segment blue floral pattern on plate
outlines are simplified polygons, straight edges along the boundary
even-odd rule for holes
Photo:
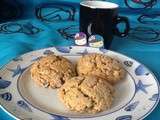
[[[73,47],[55,47],[57,51],[61,52],[62,53],[70,53],[70,52],[72,48]]]
[[[2,100],[11,101],[12,99],[12,94],[8,92],[5,93],[1,94],[0,93],[0,98],[4,99]]]
[[[85,49],[85,50],[81,52],[77,52],[77,54],[84,55],[88,54],[89,53],[87,49]]]
[[[23,101],[24,100],[19,100],[18,102],[17,100],[17,105],[25,110],[29,112],[33,112],[32,111],[28,104]]]
[[[139,101],[137,101],[132,103],[126,107],[125,108],[124,110],[127,111],[132,111],[136,108],[139,103]]]
[[[151,84],[143,84],[141,80],[140,79],[136,85],[136,93],[139,91],[141,91],[145,93],[146,94],[148,94],[148,91],[145,89],[151,86]]]
[[[13,61],[17,62],[18,61],[23,61],[23,59],[20,55],[20,57],[13,58]]]
[[[11,83],[12,82],[2,79],[2,77],[0,77],[0,89],[4,89],[8,87]]]
[[[69,118],[57,115],[52,115],[51,113],[51,115],[53,119],[50,120],[71,120]]]
[[[149,100],[154,101],[156,101],[158,99],[159,95],[158,94],[154,94],[154,96],[153,94],[151,98],[149,98]]]
[[[37,57],[32,59],[31,62],[33,62],[41,59],[42,57],[43,56],[39,56]]]
[[[42,53],[45,55],[54,54],[54,52],[50,50],[46,50]]]
[[[21,68],[21,66],[19,65],[17,65],[16,69],[12,69],[8,68],[9,71],[13,72],[12,78],[13,77],[14,77],[18,75],[20,75],[26,70],[26,66],[25,68]]]
[[[131,67],[133,64],[133,62],[131,61],[124,61],[124,63],[127,67]]]
[[[139,76],[140,75],[148,75],[149,73],[149,72],[143,65],[139,65],[135,70],[135,74]]]

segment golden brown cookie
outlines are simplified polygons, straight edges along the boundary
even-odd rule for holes
[[[108,81],[109,83],[114,84],[121,80],[124,76],[125,75],[125,71],[119,61],[116,60],[108,56],[102,55],[103,54],[99,54],[93,53],[95,54],[89,54],[81,57],[79,60],[77,64],[77,71],[79,75],[95,75],[104,79]]]
[[[110,108],[112,104],[113,100],[113,96],[114,90],[112,86],[106,81],[94,76],[76,76],[78,77],[74,77],[66,81],[64,85],[60,88],[58,92],[60,100],[63,102],[65,106],[71,110],[78,112],[85,113],[83,112],[94,113],[102,111],[103,111]]]
[[[41,59],[37,61],[31,66],[31,71],[30,69],[31,74],[31,78],[39,85],[43,87],[58,88],[62,86],[66,80],[67,79],[76,75],[75,69],[72,63],[67,59],[61,56],[57,56],[52,54],[47,56],[41,58]]]

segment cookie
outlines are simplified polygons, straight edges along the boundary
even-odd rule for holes
[[[76,75],[75,69],[73,64],[67,59],[61,56],[57,56],[52,54],[44,57],[43,57],[39,60],[32,64],[30,72],[31,72],[31,77],[38,85],[43,87],[58,88],[62,86],[62,84],[64,84],[67,78],[68,79]]]
[[[116,60],[108,56],[107,56],[100,54],[92,53],[94,54],[89,54],[81,57],[78,62],[77,65],[77,71],[79,75],[95,75],[104,79],[105,80],[107,80],[110,84],[114,84],[118,82],[119,81],[124,78],[125,74],[125,71],[119,61]]]
[[[82,113],[88,112],[86,113],[95,113],[109,109],[111,107],[113,100],[114,88],[106,81],[94,76],[76,76],[78,77],[74,77],[66,81],[64,85],[58,90],[58,94],[60,99],[65,106],[71,110],[74,111]]]

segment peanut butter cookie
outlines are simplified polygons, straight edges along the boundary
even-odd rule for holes
[[[90,113],[94,113],[98,112],[103,111],[110,108],[112,104],[113,98],[114,89],[113,88],[107,81],[103,80],[100,78],[93,76],[76,76],[78,77],[74,77],[66,81],[64,85],[59,89],[58,94],[61,101],[63,102],[66,107],[73,111],[84,113],[85,112]]]
[[[75,76],[76,74],[75,69],[72,63],[67,59],[61,56],[57,56],[52,54],[47,56],[41,58],[41,59],[37,61],[31,66],[31,71],[30,69],[31,74],[31,78],[39,85],[43,87],[57,88],[61,87],[64,82],[71,77]]]
[[[121,80],[124,76],[125,75],[125,71],[119,61],[116,60],[108,56],[102,55],[103,54],[98,54],[94,53],[96,54],[89,54],[84,56],[80,58],[77,64],[77,71],[79,75],[95,75],[104,79],[108,81],[109,83],[114,84]]]

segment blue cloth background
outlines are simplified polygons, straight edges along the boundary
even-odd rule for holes
[[[74,45],[73,35],[78,32],[79,20],[79,4],[80,0],[20,0],[2,0],[0,4],[5,8],[0,10],[0,67],[1,67],[8,62],[13,58],[24,53],[35,50],[52,46],[65,46]],[[145,64],[148,68],[152,70],[158,79],[160,80],[160,0],[109,0],[120,5],[119,13],[124,16],[128,16],[130,23],[131,29],[128,36],[125,38],[121,38],[115,37],[112,44],[110,49],[122,53],[131,57]],[[160,119],[160,103],[156,108],[145,120],[156,120]],[[13,119],[0,109],[0,120],[13,120]],[[6,8],[7,4],[6,3],[10,3],[11,7]],[[58,13],[50,13],[57,10],[58,8]],[[6,5],[2,5],[2,1],[5,1]],[[1,14],[2,10],[5,13]],[[55,18],[54,15],[58,15]]]

